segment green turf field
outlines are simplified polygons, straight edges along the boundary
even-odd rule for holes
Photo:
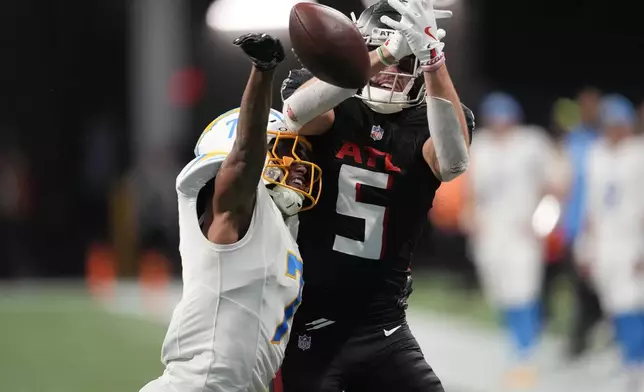
[[[31,295],[14,295],[0,294],[0,379],[3,383],[1,390],[15,392],[92,392],[137,391],[148,381],[158,376],[162,369],[158,360],[164,331],[162,326],[150,322],[108,314],[97,307],[81,290],[62,293],[44,291]]]
[[[137,392],[145,383],[161,374],[160,349],[166,325],[145,320],[145,316],[135,317],[108,313],[77,284],[52,286],[35,283],[17,288],[0,285],[0,369],[1,391],[14,392]],[[495,316],[477,292],[470,293],[454,288],[457,284],[448,276],[416,274],[410,308],[418,312],[429,310],[462,319],[485,328],[494,328],[497,324]],[[569,300],[563,288],[553,325],[555,331],[563,328],[569,308]]]
[[[488,305],[479,291],[469,291],[459,288],[463,285],[451,275],[421,272],[414,274],[414,291],[410,300],[410,307],[419,311],[427,310],[448,315],[451,317],[463,319],[468,322],[484,327],[496,328],[499,324],[499,318],[495,311]],[[571,316],[571,311],[573,304],[572,294],[569,283],[560,279],[556,284],[552,318],[546,332],[560,335],[566,333]]]

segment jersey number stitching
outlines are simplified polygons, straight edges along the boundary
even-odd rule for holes
[[[304,283],[302,275],[303,267],[303,263],[293,252],[289,251],[287,257],[287,267],[286,276],[293,279],[298,280],[298,296],[290,302],[284,309],[284,317],[281,323],[277,326],[273,337],[270,342],[273,344],[279,344],[288,331],[289,327],[288,323],[293,317],[301,302],[303,285]]]
[[[387,207],[364,203],[360,201],[360,192],[363,185],[387,190],[390,186],[391,175],[387,174],[376,172],[344,164],[340,169],[338,183],[338,197],[335,211],[339,214],[364,220],[365,225],[364,242],[336,235],[334,242],[333,249],[339,252],[363,258],[378,260],[383,257],[384,249],[384,240],[386,229],[388,211]]]

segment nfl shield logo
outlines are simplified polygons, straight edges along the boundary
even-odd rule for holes
[[[372,128],[370,135],[371,137],[374,141],[378,141],[382,139],[384,131],[379,125],[374,125]]]
[[[308,350],[311,346],[311,337],[306,335],[300,335],[298,338],[298,346],[302,351]]]

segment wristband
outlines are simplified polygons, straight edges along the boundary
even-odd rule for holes
[[[445,62],[445,54],[441,50],[439,53],[436,49],[430,49],[430,59],[426,62],[421,65],[421,69],[425,72],[433,72],[439,69]]]
[[[396,63],[395,62],[391,62],[386,59],[386,57],[383,52],[381,47],[380,45],[377,49],[377,52],[380,62],[386,66],[387,66],[395,65]]]

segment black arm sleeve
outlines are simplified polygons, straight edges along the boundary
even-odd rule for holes
[[[461,103],[464,113],[467,124],[467,126],[469,133],[469,137],[470,143],[471,145],[473,131],[474,131],[476,126],[475,122],[475,118],[474,114],[471,109],[469,109],[466,105],[462,104]]]
[[[296,69],[289,71],[289,75],[287,77],[282,83],[281,88],[281,98],[283,102],[290,97],[297,89],[309,80],[314,77],[312,73],[303,67],[302,69]]]

